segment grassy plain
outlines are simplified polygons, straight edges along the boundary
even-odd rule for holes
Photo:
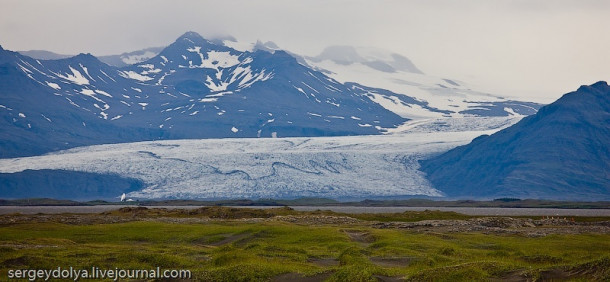
[[[540,280],[567,279],[579,281],[610,280],[610,234],[603,232],[552,232],[538,236],[529,236],[516,232],[497,232],[486,230],[463,232],[437,231],[433,229],[381,228],[374,223],[391,221],[414,222],[425,220],[446,220],[465,221],[473,217],[453,213],[435,212],[409,212],[391,215],[354,215],[350,217],[322,212],[296,212],[289,209],[256,210],[217,208],[195,211],[177,211],[142,209],[130,209],[97,215],[72,215],[72,220],[64,220],[68,215],[23,218],[19,215],[4,215],[0,227],[0,280],[5,280],[9,269],[35,268],[54,269],[58,267],[91,268],[153,269],[157,267],[172,269],[190,269],[196,281],[261,281],[310,279],[308,281],[439,281]],[[73,221],[80,217],[91,217],[91,221]],[[110,218],[100,223],[93,219]],[[535,228],[555,228],[550,225]]]

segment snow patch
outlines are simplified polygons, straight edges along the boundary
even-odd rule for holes
[[[58,90],[62,89],[61,88],[58,84],[50,82],[46,82],[47,85],[52,88]]]
[[[509,113],[509,116],[524,116],[516,112],[511,108],[507,107],[505,107],[504,110],[505,112]]]
[[[434,112],[424,108],[419,105],[415,104],[406,104],[401,101],[398,97],[394,96],[388,96],[375,93],[369,92],[368,97],[374,102],[402,117],[407,118],[413,119],[420,118],[439,118],[443,116],[443,113],[438,112]]]
[[[225,91],[229,85],[229,83],[225,82],[221,82],[215,83],[213,79],[209,76],[207,76],[206,83],[205,83],[208,88],[212,91],[216,92],[217,91]]]
[[[143,71],[140,73],[143,75],[154,74],[159,73],[163,70],[159,69],[155,69],[151,70]]]
[[[230,52],[208,51],[205,57],[201,50],[201,46],[197,46],[193,48],[188,48],[187,51],[198,54],[201,62],[199,65],[193,65],[192,61],[189,61],[189,68],[208,68],[212,69],[227,68],[232,67],[240,63],[239,58],[240,57],[230,54]]]
[[[116,80],[115,79],[111,77],[102,70],[100,68],[100,72],[113,81],[116,82]]]
[[[79,71],[70,66],[69,67],[70,71],[71,69],[72,74],[69,74],[63,75],[55,73],[57,76],[64,79],[72,82],[79,85],[89,85],[89,80],[82,75]]]
[[[147,60],[157,55],[157,53],[150,51],[145,51],[144,53],[137,55],[135,55],[121,56],[121,60],[126,64],[130,65],[139,63]]]
[[[94,81],[96,80],[92,78],[92,77],[88,72],[88,71],[87,67],[86,67],[81,64],[78,65],[83,69],[83,70],[88,77],[92,80]]]
[[[332,102],[333,101],[329,101],[327,100],[326,102],[331,105],[338,107],[340,107],[340,104]]]
[[[217,94],[206,95],[206,97],[215,98],[221,97],[227,95],[233,94],[233,92],[231,91],[223,91],[225,92],[215,93]]]
[[[45,119],[50,122],[52,122],[52,120],[44,115],[45,114],[41,114],[41,116]]]
[[[94,96],[95,94],[95,92],[93,90],[89,89],[82,89],[79,93],[89,96]]]
[[[133,71],[120,71],[119,74],[124,77],[130,79],[141,81],[143,82],[152,80],[153,78],[148,76],[142,75]]]
[[[96,93],[112,98],[113,96],[106,92],[102,90],[95,90]]]
[[[309,98],[309,97],[306,92],[305,93],[303,89],[299,87],[293,86],[294,88],[298,90],[298,91],[302,93],[307,97]]]

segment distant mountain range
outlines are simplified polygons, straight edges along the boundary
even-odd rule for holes
[[[17,51],[22,55],[27,56],[35,59],[42,60],[55,60],[64,59],[76,56],[74,55],[68,55],[55,53],[50,51],[42,50],[30,50],[28,51]]]
[[[400,116],[411,119],[474,116],[532,115],[541,106],[540,104],[507,99],[474,90],[465,82],[425,74],[410,60],[402,55],[378,48],[345,46],[329,46],[316,56],[303,56],[285,50],[301,64],[321,72],[342,83],[347,84],[353,89]],[[120,67],[141,63],[159,54],[165,47],[152,47],[119,55],[99,56],[99,60],[111,66]],[[226,46],[242,52],[265,51],[271,53],[282,50],[276,43],[269,41],[250,44],[237,41],[233,36],[211,38],[209,41],[217,45]],[[37,59],[60,59],[71,56],[45,51],[20,51],[20,53]]]
[[[435,187],[451,197],[460,198],[493,198],[504,197],[576,200],[610,200],[610,88],[606,82],[599,82],[589,86],[582,86],[577,91],[567,94],[552,104],[542,107],[537,114],[525,118],[516,124],[489,136],[480,136],[467,145],[458,147],[436,157],[421,162],[421,168]]]
[[[345,57],[337,58],[347,47],[330,48],[317,58],[307,58],[280,50],[271,42],[255,44],[241,51],[229,46],[238,45],[234,39],[227,38],[210,41],[193,32],[187,32],[166,48],[153,48],[106,58],[108,64],[89,54],[54,60],[40,60],[0,48],[0,158],[34,155],[84,145],[166,139],[244,137],[328,136],[381,134],[415,117],[507,116],[533,114],[540,105],[533,103],[511,101],[465,89],[458,82],[424,76],[407,58],[394,54],[370,53],[380,57],[357,53],[363,50],[355,49]],[[354,80],[339,81],[340,72],[322,66],[326,62],[341,66],[365,67],[375,75],[416,75],[419,80],[429,80],[433,85],[403,81],[398,82],[406,92],[397,92]],[[38,51],[29,54],[54,58],[48,53]]]
[[[182,36],[156,56],[140,64],[117,68],[103,63],[91,55],[83,54],[66,59],[41,61],[5,50],[0,50],[0,99],[1,157],[32,155],[83,145],[164,139],[240,137],[309,136],[378,134],[385,128],[394,127],[407,120],[391,112],[357,92],[319,72],[298,63],[295,58],[282,51],[271,53],[263,51],[241,52],[206,40],[197,34],[190,32]]]
[[[117,55],[98,56],[97,58],[102,62],[111,66],[119,67],[123,67],[145,61],[159,54],[165,47],[153,47],[140,50],[124,53]],[[31,50],[29,51],[17,51],[22,55],[41,60],[56,60],[70,58],[77,55],[65,55],[43,50]]]
[[[208,40],[193,32],[187,32],[168,46],[97,58],[89,54],[66,56],[43,51],[14,52],[0,48],[0,186],[0,194],[21,197],[36,195],[63,198],[115,197],[119,192],[142,198],[320,197],[337,198],[373,198],[421,196],[459,198],[535,198],[569,200],[610,200],[610,88],[604,81],[583,87],[542,108],[536,103],[515,101],[476,91],[465,82],[428,75],[406,57],[379,49],[332,45],[316,56],[304,56],[283,50],[272,42],[241,43],[230,37]],[[290,138],[278,140],[247,139],[134,143],[86,147],[42,156],[38,155],[79,146],[145,141],[188,139],[376,135],[399,132],[408,130],[409,134],[388,136],[329,139]],[[430,158],[434,154],[468,142],[483,131],[503,128],[525,116],[520,122],[496,133],[475,138],[471,143]],[[32,158],[6,159],[23,156],[37,156]]]

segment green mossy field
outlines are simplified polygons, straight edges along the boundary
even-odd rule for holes
[[[546,280],[563,279],[579,281],[610,281],[610,235],[606,233],[564,233],[529,236],[517,233],[501,233],[485,231],[453,232],[399,228],[376,229],[370,222],[402,221],[440,218],[451,220],[469,218],[460,214],[433,212],[428,214],[360,215],[355,223],[332,223],[317,224],[260,219],[268,217],[258,213],[256,217],[243,216],[249,211],[224,209],[216,219],[208,215],[161,214],[158,221],[150,210],[143,210],[144,216],[134,218],[134,213],[116,212],[103,215],[88,215],[94,217],[113,216],[130,220],[104,223],[77,223],[62,219],[65,215],[55,215],[52,220],[22,220],[19,215],[4,216],[0,230],[0,280],[6,281],[8,269],[54,269],[58,267],[124,269],[187,269],[192,271],[194,281],[281,281],[285,280],[316,281],[497,281]],[[168,219],[192,218],[205,218],[202,222],[174,221]],[[276,214],[290,214],[298,219],[300,213],[279,209]],[[301,216],[316,217],[316,213],[308,213]]]

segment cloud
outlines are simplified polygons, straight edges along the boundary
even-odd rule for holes
[[[405,55],[426,73],[473,82],[483,89],[493,93],[548,99],[553,99],[565,92],[575,89],[581,84],[610,79],[608,68],[610,41],[605,34],[610,22],[610,1],[598,0],[581,1],[571,0],[524,0],[502,1],[474,0],[453,1],[445,0],[379,0],[375,1],[363,0],[261,0],[207,1],[185,0],[166,1],[158,0],[116,0],[94,1],[70,0],[39,1],[34,0],[3,0],[0,16],[0,43],[5,48],[13,50],[46,49],[54,52],[71,54],[89,52],[98,55],[116,54],[148,47],[168,45],[185,31],[193,30],[207,37],[231,35],[242,41],[250,42],[271,40],[283,48],[306,55],[316,55],[329,45],[369,46],[386,49]]]

